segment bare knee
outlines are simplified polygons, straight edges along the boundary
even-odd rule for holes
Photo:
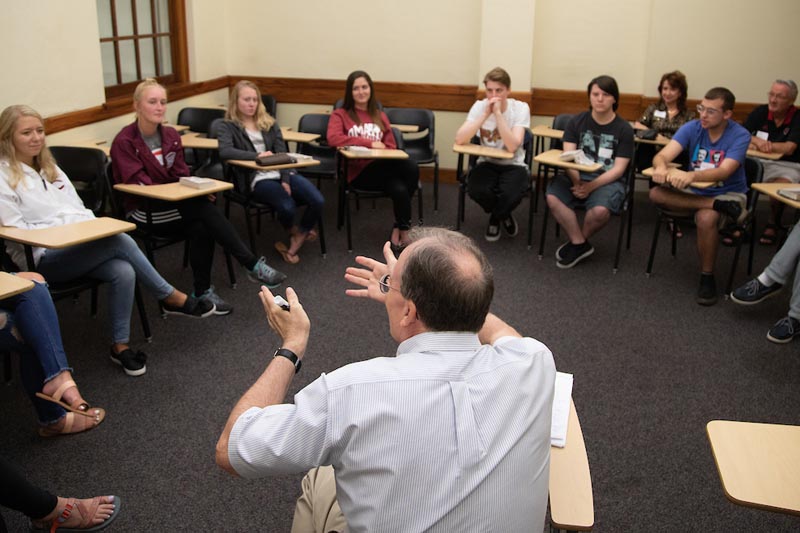
[[[720,214],[712,209],[700,209],[696,214],[695,221],[699,230],[710,231],[716,231],[719,220]]]

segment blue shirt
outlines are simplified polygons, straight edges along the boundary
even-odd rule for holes
[[[672,138],[688,151],[690,156],[690,171],[700,171],[719,167],[726,158],[734,159],[740,164],[734,173],[725,180],[705,189],[691,187],[694,193],[705,196],[716,196],[730,192],[747,193],[747,182],[744,167],[746,153],[750,143],[750,134],[746,129],[734,121],[728,120],[727,125],[722,135],[716,142],[712,142],[708,135],[708,131],[702,127],[700,120],[695,119],[682,126]]]

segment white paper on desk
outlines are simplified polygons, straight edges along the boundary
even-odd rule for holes
[[[365,147],[356,145],[351,145],[353,146],[348,146],[345,148],[349,151],[370,151],[370,148]]]
[[[300,161],[313,159],[312,156],[304,154],[289,152],[286,154],[293,158],[297,161],[299,162]]]
[[[551,445],[562,448],[566,445],[567,432],[569,416],[571,395],[573,384],[573,375],[568,373],[556,372],[555,388],[552,411],[551,434]]]

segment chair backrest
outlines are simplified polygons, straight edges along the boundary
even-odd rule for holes
[[[298,131],[302,133],[311,133],[320,135],[319,139],[312,143],[298,143],[298,152],[302,154],[308,155],[320,161],[321,165],[317,167],[310,167],[302,170],[306,174],[310,174],[314,175],[323,174],[331,176],[335,173],[335,158],[336,150],[328,145],[326,139],[329,119],[331,115],[323,113],[312,113],[301,116],[298,126]]]
[[[224,118],[225,114],[225,108],[186,107],[180,110],[177,120],[177,124],[189,126],[190,130],[194,132],[206,134],[209,132],[211,124],[215,119]]]
[[[407,146],[403,136],[399,129],[392,127],[391,129],[396,142],[397,149],[402,150],[407,150]]]
[[[754,200],[755,196],[752,192],[752,186],[753,184],[762,182],[764,170],[762,161],[760,159],[746,156],[744,169],[747,181],[748,193],[748,208],[753,208],[752,203]]]
[[[225,172],[220,158],[218,150],[209,150],[209,156],[201,166],[194,170],[194,174],[203,177],[208,177],[216,179],[224,179]],[[209,127],[207,138],[215,140],[218,136],[218,131],[221,124],[225,118],[218,118],[213,120]]]
[[[409,154],[413,158],[419,162],[432,162],[435,156],[435,115],[431,110],[414,108],[386,108],[385,111],[389,119],[391,124],[406,124],[418,126],[419,132],[404,136],[405,145],[405,149]]]
[[[573,118],[574,114],[560,114],[555,116],[553,120],[552,128],[558,130],[565,130],[569,122]],[[550,144],[550,149],[563,149],[563,144],[562,140],[558,139],[551,139]]]
[[[103,214],[105,208],[105,203],[108,193],[105,177],[108,164],[108,158],[102,150],[88,147],[54,146],[50,149],[58,165],[74,185],[85,206],[97,215]]]
[[[261,98],[266,110],[272,117],[276,117],[277,102],[274,96],[267,94],[262,94]]]

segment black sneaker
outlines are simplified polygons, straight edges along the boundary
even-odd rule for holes
[[[194,318],[205,318],[215,313],[215,305],[207,300],[200,299],[190,295],[182,307],[172,306],[162,302],[162,306],[165,313],[168,314],[182,315]]]
[[[494,242],[500,239],[500,224],[498,220],[494,217],[490,217],[488,225],[486,231],[485,235],[485,239],[490,242]]]
[[[511,213],[507,218],[504,219],[501,223],[503,230],[511,237],[515,237],[518,233],[518,225],[515,219]]]
[[[767,334],[767,339],[773,342],[782,344],[790,342],[794,337],[800,334],[800,320],[787,316],[778,321],[769,331]]]
[[[571,241],[567,241],[561,245],[555,252],[555,256],[557,260],[561,260],[562,258],[562,253],[564,249],[570,245],[571,245]]]
[[[714,200],[713,209],[728,217],[731,224],[741,225],[746,217],[747,212],[739,201],[727,200]]]
[[[222,299],[215,291],[213,285],[197,298],[200,300],[214,305],[214,314],[219,316],[231,314],[234,307]]]
[[[147,357],[145,353],[140,351],[135,353],[129,348],[117,354],[112,347],[110,357],[113,362],[121,366],[126,374],[134,377],[143,375],[146,371],[146,361]]]
[[[566,269],[571,268],[594,253],[594,249],[588,241],[577,245],[569,243],[561,248],[561,258],[556,263],[559,268]]]
[[[769,286],[763,285],[756,277],[733,291],[730,296],[733,302],[744,305],[751,305],[756,304],[780,292],[783,286],[777,283]]]
[[[696,302],[701,305],[710,306],[717,303],[718,297],[715,279],[713,274],[701,274],[700,282],[696,298]]]

